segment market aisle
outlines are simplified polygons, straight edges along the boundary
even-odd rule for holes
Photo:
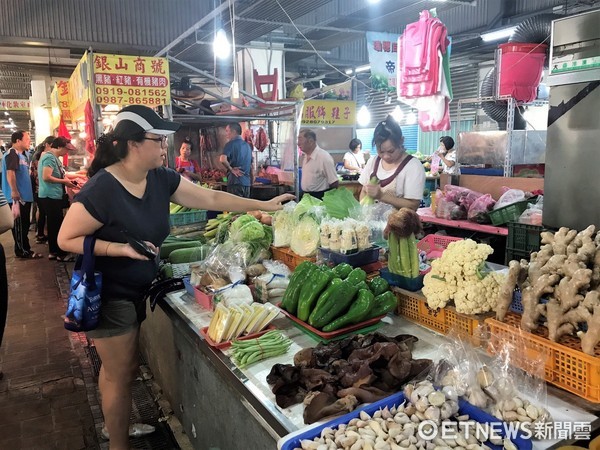
[[[84,343],[69,335],[63,326],[61,316],[64,312],[64,304],[57,285],[57,273],[66,274],[64,265],[47,259],[21,260],[14,257],[12,235],[4,232],[0,240],[6,251],[9,286],[9,307],[6,331],[0,352],[0,368],[4,373],[4,377],[0,382],[0,449],[99,449],[89,397],[93,401],[93,395],[89,396],[84,381],[84,375],[91,378],[91,367],[83,367],[81,361],[85,364]],[[47,246],[35,245],[35,250],[47,256]]]

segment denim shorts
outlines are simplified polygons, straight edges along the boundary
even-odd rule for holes
[[[86,336],[91,339],[105,338],[118,336],[126,334],[139,327],[142,322],[146,317],[146,300],[137,300],[117,298],[111,298],[107,300],[102,299],[99,323],[96,329],[86,332]]]

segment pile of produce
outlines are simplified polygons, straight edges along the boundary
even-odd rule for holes
[[[359,205],[350,191],[345,188],[338,188],[325,193],[323,202],[305,193],[298,204],[289,203],[280,211],[276,212],[273,218],[274,239],[272,244],[276,247],[288,247],[299,256],[309,257],[315,255],[319,247],[322,234],[320,226],[324,217],[341,220],[348,218]]]
[[[235,217],[232,213],[221,213],[215,218],[208,220],[204,229],[203,237],[210,243],[213,244],[223,243],[226,239],[228,235],[228,229],[230,224]]]
[[[170,214],[176,214],[180,213],[197,211],[201,211],[200,209],[194,208],[190,208],[170,202]]]
[[[288,338],[279,330],[274,330],[266,333],[262,336],[255,339],[241,340],[236,340],[232,342],[232,356],[233,360],[239,368],[243,369],[256,362],[287,353],[293,341]]]
[[[594,356],[600,337],[600,234],[595,232],[595,227],[592,225],[580,232],[563,227],[555,233],[549,232],[541,233],[542,246],[539,252],[532,253],[529,261],[511,261],[509,265],[509,273],[498,298],[497,319],[503,320],[512,300],[515,287],[521,288],[523,309],[521,328],[527,331],[532,331],[538,328],[540,320],[544,316],[550,340],[557,342],[566,334],[580,337],[583,352]]]
[[[320,229],[320,247],[343,254],[351,254],[368,249],[372,247],[370,240],[370,230],[368,224],[352,219],[339,220],[337,219],[326,219],[321,222]]]
[[[388,268],[390,272],[399,275],[409,278],[415,278],[419,276],[419,253],[417,248],[415,235],[422,233],[422,227],[420,219],[416,212],[408,208],[403,208],[389,215],[387,226],[384,232],[384,237],[386,237],[389,243]]]
[[[223,177],[227,176],[226,175],[223,171],[216,169],[201,168],[200,171],[200,175],[203,181],[222,181]]]
[[[352,411],[358,404],[375,401],[388,396],[397,391],[405,383],[430,368],[432,360],[424,359],[412,359],[411,348],[418,338],[407,335],[401,335],[391,338],[378,333],[369,333],[314,347],[301,350],[294,357],[294,365],[275,364],[266,379],[271,386],[278,406],[285,408],[304,401],[304,422],[308,424],[313,423],[326,416]]]
[[[306,260],[298,266],[290,278],[289,284],[284,294],[281,305],[282,308],[312,326],[325,332],[330,332],[386,314],[395,309],[397,302],[395,295],[390,291],[386,281],[377,277],[367,284],[366,279],[366,273],[360,268],[353,269],[350,265],[343,263],[331,268],[324,266],[319,266]]]
[[[488,312],[495,309],[500,287],[504,279],[503,275],[488,270],[485,263],[488,256],[494,252],[489,245],[479,244],[471,239],[451,242],[440,258],[432,261],[431,270],[425,277],[422,291],[426,298],[428,306],[433,309],[443,308],[452,300],[458,313],[475,314]]]
[[[279,312],[277,308],[270,304],[263,304],[257,303],[226,306],[222,303],[218,303],[208,328],[207,335],[216,343],[232,340],[241,336],[259,332],[266,328],[277,316]]]
[[[426,449],[442,450],[453,448],[476,450],[484,450],[490,448],[477,438],[481,429],[488,431],[489,427],[478,423],[467,415],[458,415],[459,408],[456,396],[435,390],[429,381],[423,381],[415,385],[410,384],[405,387],[404,394],[408,401],[375,411],[372,416],[361,410],[359,417],[353,419],[347,424],[341,424],[335,429],[324,427],[320,436],[312,440],[301,440],[301,447],[293,450],[381,449],[409,449],[413,450]],[[509,439],[503,439],[497,434],[489,440],[490,444],[501,445],[508,450],[518,449]],[[441,422],[454,422],[447,425],[446,429],[458,430],[453,435],[457,437],[443,439]],[[423,435],[432,437],[428,440],[423,439]],[[488,434],[481,432],[482,436]]]

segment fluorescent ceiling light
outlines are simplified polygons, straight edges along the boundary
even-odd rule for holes
[[[374,4],[379,3],[380,0],[369,0],[369,3]]]
[[[362,72],[370,70],[370,65],[362,65],[364,66],[360,66],[356,67],[355,72]]]
[[[362,126],[366,126],[370,123],[371,117],[370,111],[368,109],[364,104],[359,110],[357,116],[357,121],[358,125]]]
[[[222,28],[217,31],[213,44],[213,50],[216,57],[220,59],[225,59],[229,57],[231,49],[231,47],[226,34]]]
[[[353,71],[353,69],[346,69],[345,72],[345,74],[350,75],[352,75]]]
[[[516,26],[512,26],[514,27],[510,27],[489,32],[481,34],[481,39],[485,42],[489,42],[499,40],[510,37],[515,30],[516,30]]]

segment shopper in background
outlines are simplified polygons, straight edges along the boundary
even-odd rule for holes
[[[175,170],[182,174],[187,179],[191,181],[201,181],[200,171],[200,167],[197,161],[190,158],[192,147],[192,143],[189,137],[186,137],[182,143],[180,149],[180,156],[175,158]]]
[[[226,130],[229,141],[224,148],[223,153],[220,157],[220,161],[225,167],[227,171],[227,191],[232,194],[242,197],[250,198],[250,188],[253,180],[252,165],[252,148],[245,142],[241,136],[242,131],[239,123],[231,123],[227,125]]]
[[[156,253],[169,233],[169,201],[191,208],[234,211],[262,210],[269,211],[281,210],[283,202],[295,198],[289,194],[282,195],[265,202],[243,198],[219,191],[206,189],[187,181],[175,171],[162,166],[167,154],[166,136],[175,132],[181,124],[165,121],[149,108],[138,105],[124,107],[116,116],[112,133],[99,137],[94,159],[89,170],[90,179],[75,198],[65,218],[58,237],[58,245],[64,250],[81,255],[85,236],[95,235],[95,269],[103,274],[101,318],[98,328],[86,334],[93,339],[102,362],[99,378],[103,412],[112,450],[129,449],[128,426],[131,408],[131,385],[138,367],[138,340],[140,323],[144,320],[146,311],[144,294],[158,273],[158,258],[151,259],[137,252],[127,243],[123,230],[143,241]]]
[[[12,208],[13,202],[18,202],[20,211],[19,217],[15,219],[12,231],[15,244],[14,250],[15,254],[18,258],[32,259],[42,258],[42,255],[31,250],[28,234],[30,225],[31,205],[33,201],[33,192],[32,185],[29,173],[29,162],[26,155],[29,149],[30,141],[29,133],[21,130],[14,132],[11,136],[11,140],[12,146],[3,157],[2,164],[2,189]]]
[[[339,183],[333,158],[330,154],[318,146],[316,140],[316,135],[311,129],[300,129],[297,145],[303,153],[301,187],[303,192],[309,194],[315,198],[322,199],[325,192],[331,189],[337,188]]]
[[[361,193],[361,199],[366,195],[381,202],[387,203],[397,209],[405,207],[417,210],[423,197],[425,182],[425,171],[420,161],[407,153],[403,145],[404,141],[401,129],[392,116],[388,115],[386,119],[378,124],[374,131],[373,143],[377,150],[377,157],[369,159],[358,181],[363,185]],[[369,182],[374,176],[379,180],[376,184]]]
[[[47,242],[47,236],[45,235],[46,221],[46,213],[40,205],[38,193],[39,193],[39,187],[38,166],[40,158],[44,152],[46,152],[50,150],[51,145],[55,138],[54,136],[48,136],[36,149],[32,157],[30,165],[30,176],[32,184],[33,194],[34,201],[32,205],[32,211],[31,220],[36,222],[36,243],[41,244]]]
[[[75,147],[71,144],[69,140],[63,137],[58,137],[53,140],[50,150],[44,153],[40,159],[38,171],[39,185],[39,200],[41,205],[47,216],[49,253],[48,258],[52,260],[56,260],[60,262],[70,262],[74,260],[73,256],[62,250],[57,243],[58,233],[63,221],[63,210],[65,207],[66,191],[66,187],[74,188],[75,184],[65,177],[65,170],[59,158],[67,154],[69,150],[76,151]]]
[[[452,137],[448,136],[444,136],[440,138],[440,145],[436,151],[436,152],[441,159],[443,168],[443,173],[451,175],[459,175],[460,171],[459,167],[456,161],[456,151],[454,148],[455,143]]]
[[[3,246],[0,243],[0,348],[1,346],[6,322],[8,305],[8,284],[6,266],[6,259]],[[2,191],[0,189],[0,234],[1,234],[13,228],[13,217],[12,212]],[[0,369],[0,381],[3,377],[3,373]]]
[[[355,138],[350,141],[349,146],[350,151],[345,153],[343,158],[344,164],[344,168],[351,171],[357,172],[361,172],[365,165],[365,159],[364,154],[362,151],[362,143],[359,139]]]

